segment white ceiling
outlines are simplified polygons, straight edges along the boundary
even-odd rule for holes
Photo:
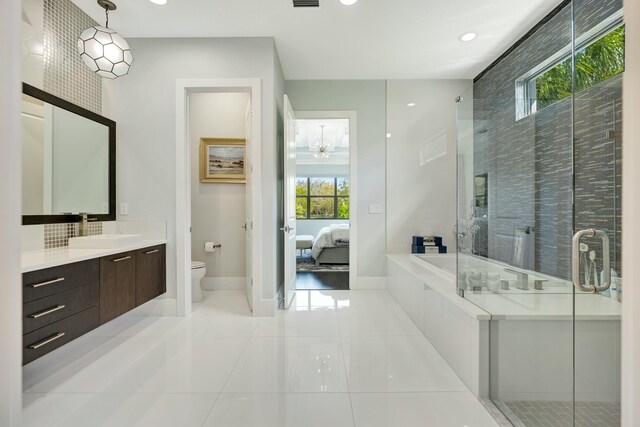
[[[296,121],[296,148],[308,148],[310,142],[323,139],[327,143],[333,144],[337,148],[344,148],[348,150],[349,146],[349,119],[300,119]]]
[[[110,14],[110,26],[126,37],[229,37],[274,36],[286,79],[416,79],[473,78],[558,4],[561,0],[360,0],[353,7],[342,6],[338,0],[320,0],[320,8],[292,8],[292,0],[169,0],[166,6],[153,5],[149,0],[115,0],[119,9]],[[104,23],[104,11],[92,0],[72,0],[99,23]],[[464,43],[457,41],[460,35],[472,31],[480,35],[472,42]]]
[[[297,164],[332,164],[349,165],[349,119],[300,119],[296,121],[296,148]],[[313,156],[315,155],[309,150],[309,143],[315,141],[319,141],[323,139],[325,143],[333,145],[334,151],[330,153],[329,161],[321,161]]]

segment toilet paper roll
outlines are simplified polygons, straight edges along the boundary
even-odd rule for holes
[[[206,242],[204,248],[205,252],[208,253],[214,253],[216,250],[216,244],[213,242]]]

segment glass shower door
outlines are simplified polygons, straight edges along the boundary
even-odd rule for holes
[[[489,328],[488,397],[515,426],[616,426],[620,424],[620,324],[622,287],[621,256],[621,192],[622,76],[624,41],[620,0],[573,0],[544,22],[520,45],[477,80],[458,100],[458,222],[457,277],[458,293],[490,314]]]
[[[574,307],[574,329],[575,351],[574,355],[575,425],[620,426],[620,415],[622,275],[621,264],[621,182],[622,160],[622,73],[624,69],[624,31],[622,1],[573,0],[574,35],[572,56],[573,64],[573,105],[574,233],[573,255]]]

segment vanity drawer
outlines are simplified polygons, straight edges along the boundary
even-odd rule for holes
[[[90,284],[46,297],[27,303],[23,305],[23,334],[27,334],[38,329],[87,309],[87,308],[99,305],[99,286],[96,284]]]
[[[99,259],[95,259],[86,261],[58,266],[42,270],[25,273],[23,275],[23,301],[25,303],[51,295],[86,285],[92,285],[99,286],[100,274],[100,264]]]
[[[99,324],[99,308],[95,306],[81,312],[39,329],[23,336],[23,366],[42,356],[54,350],[96,328]]]

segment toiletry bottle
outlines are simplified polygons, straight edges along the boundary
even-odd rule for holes
[[[617,272],[613,269],[611,269],[611,282],[610,286],[608,290],[601,293],[605,297],[607,296],[616,301],[618,300],[618,296],[617,281],[618,276]],[[603,283],[604,281],[604,271],[601,271],[601,277],[600,282]]]

